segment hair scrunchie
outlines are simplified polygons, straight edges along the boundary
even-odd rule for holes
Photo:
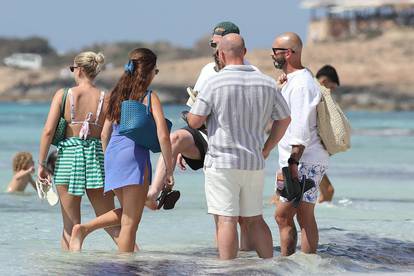
[[[124,71],[131,75],[133,74],[135,68],[134,64],[132,60],[129,60],[127,64],[124,65]]]

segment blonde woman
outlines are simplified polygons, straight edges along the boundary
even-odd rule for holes
[[[54,96],[41,138],[39,157],[38,177],[44,179],[48,177],[50,173],[46,167],[46,159],[53,136],[60,117],[61,106],[64,105],[64,117],[67,122],[65,139],[57,144],[57,157],[54,174],[54,180],[60,200],[64,227],[61,242],[62,249],[68,250],[73,226],[81,222],[80,207],[82,196],[86,193],[92,205],[97,216],[114,209],[114,203],[113,194],[103,194],[104,178],[104,160],[102,146],[100,138],[105,119],[107,100],[104,93],[94,85],[94,80],[104,63],[104,57],[101,53],[87,52],[82,52],[75,57],[74,62],[70,69],[73,73],[76,84],[73,88],[58,90]],[[111,237],[116,241],[119,234],[119,227],[105,229]],[[63,102],[63,93],[67,94],[67,100]]]

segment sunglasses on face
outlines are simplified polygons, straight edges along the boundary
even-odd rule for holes
[[[76,68],[79,68],[81,66],[69,66],[70,71],[73,72],[74,72],[75,67]]]
[[[159,72],[159,69],[155,69],[155,74],[156,76]]]
[[[272,50],[275,56],[276,54],[276,52],[279,51],[286,51],[291,50],[293,54],[294,53],[296,52],[292,49],[290,48],[272,48]]]
[[[211,47],[215,49],[217,47],[217,43],[212,41],[211,39],[209,43],[210,47]]]

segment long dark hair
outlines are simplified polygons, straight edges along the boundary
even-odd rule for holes
[[[144,48],[138,48],[133,50],[129,54],[129,61],[133,63],[133,68],[130,72],[125,71],[112,91],[110,97],[108,106],[107,119],[113,122],[119,122],[120,118],[122,101],[130,99],[133,100],[140,100],[144,96],[146,91],[152,80],[151,77],[151,73],[156,65],[157,57],[150,49]]]

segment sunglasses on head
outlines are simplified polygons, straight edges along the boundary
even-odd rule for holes
[[[276,51],[286,51],[290,49],[292,52],[292,53],[296,53],[295,52],[292,48],[272,48],[273,53],[276,55]]]
[[[81,66],[69,66],[70,71],[73,72],[74,72],[75,67],[76,68],[79,68]]]
[[[225,32],[225,30],[220,28],[216,28],[218,29],[214,30],[213,35],[223,36]],[[215,48],[213,49],[217,48],[217,43],[215,42],[212,41],[214,40],[210,40],[209,43],[210,47]]]

